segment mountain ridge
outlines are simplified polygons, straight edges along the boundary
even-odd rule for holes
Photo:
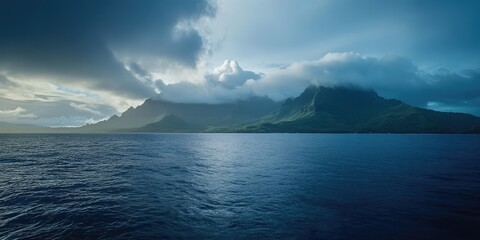
[[[342,87],[332,88],[310,86],[298,97],[287,101],[278,109],[263,118],[259,123],[247,126],[239,131],[248,132],[351,132],[366,133],[370,132],[385,133],[464,133],[477,132],[480,125],[480,118],[465,113],[447,113],[415,107],[394,99],[385,99],[373,91]]]
[[[306,88],[299,96],[285,100],[281,103],[275,102],[265,97],[255,97],[233,103],[216,104],[194,103],[176,103],[155,99],[148,99],[141,105],[135,108],[131,107],[119,116],[115,115],[108,119],[94,124],[90,124],[77,128],[46,128],[36,129],[35,132],[74,133],[119,132],[247,132],[328,133],[480,133],[480,118],[469,114],[441,112],[412,106],[395,99],[385,99],[372,90],[367,90],[351,87],[334,87],[312,86]]]
[[[130,108],[119,116],[114,115],[110,119],[93,124],[80,127],[79,131],[117,131],[134,131],[134,129],[139,129],[149,124],[160,121],[168,115],[172,115],[192,125],[198,125],[207,127],[212,126],[218,127],[228,125],[228,126],[254,120],[266,114],[277,107],[279,104],[265,97],[254,97],[247,99],[232,103],[215,104],[199,103],[175,103],[159,99],[148,99],[141,105],[135,108]],[[255,109],[250,107],[255,105]]]

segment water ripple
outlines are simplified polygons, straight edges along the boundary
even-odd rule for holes
[[[75,135],[21,134],[17,135],[0,135],[0,239],[246,239],[480,239],[480,212],[480,136],[440,135],[257,134],[84,134]]]

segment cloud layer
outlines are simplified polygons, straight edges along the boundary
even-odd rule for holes
[[[247,98],[251,96],[266,96],[278,101],[291,97],[297,96],[309,85],[313,84],[325,86],[351,86],[375,90],[381,95],[388,98],[395,98],[417,106],[433,108],[438,110],[463,111],[479,114],[480,86],[480,69],[471,69],[458,72],[440,69],[431,72],[423,70],[407,59],[400,56],[370,57],[350,52],[344,53],[329,53],[317,60],[292,63],[287,67],[263,74],[243,70],[235,61],[226,61],[211,74],[207,74],[204,81],[199,84],[184,82],[159,86],[161,92],[159,97],[167,100],[179,102],[207,102],[212,103],[230,101]]]
[[[414,105],[424,107],[435,107],[430,102],[435,102],[450,106],[453,111],[456,105],[472,105],[469,112],[479,114],[478,110],[471,111],[477,107],[476,102],[480,95],[480,69],[471,69],[458,72],[440,69],[431,72],[423,70],[406,58],[395,56],[388,56],[380,58],[363,56],[355,53],[330,53],[318,60],[295,63],[286,68],[268,76],[251,87],[256,94],[266,94],[276,99],[298,94],[301,86],[312,83],[327,86],[356,86],[377,91],[380,95],[390,98],[396,98]],[[465,108],[458,108],[457,111],[461,111]]]
[[[37,116],[31,113],[26,113],[26,111],[25,109],[21,107],[16,107],[18,108],[5,110],[0,110],[0,119],[9,120],[25,119],[25,118],[29,119],[30,118],[34,118]]]

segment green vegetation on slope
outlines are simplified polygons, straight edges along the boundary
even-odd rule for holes
[[[284,104],[271,113],[261,118],[258,122],[246,125],[236,130],[240,132],[353,132],[366,133],[370,132],[383,133],[479,133],[480,118],[468,114],[456,113],[444,113],[410,106],[399,101],[386,99],[378,96],[375,92],[349,88],[327,88],[310,86],[299,97],[287,100]]]
[[[480,118],[468,114],[439,112],[411,106],[397,100],[385,99],[379,96],[373,91],[351,88],[331,88],[310,86],[298,97],[286,100],[281,105],[266,98],[253,98],[235,103],[213,104],[175,103],[158,100],[149,99],[136,108],[130,108],[120,116],[113,116],[108,120],[78,128],[59,128],[53,129],[33,127],[17,128],[10,126],[10,128],[0,126],[0,132],[75,132],[79,133],[98,132],[270,132],[347,133],[351,132],[360,133],[480,133]]]

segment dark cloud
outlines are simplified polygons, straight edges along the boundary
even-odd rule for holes
[[[131,58],[156,57],[176,62],[185,66],[194,66],[202,49],[202,39],[197,31],[187,27],[180,28],[178,23],[193,21],[203,16],[213,16],[214,9],[208,0],[175,1],[171,0],[163,1],[148,0],[136,1],[132,0],[76,1],[48,0],[50,1],[19,0],[3,2],[0,11],[0,69],[11,74],[29,75],[50,77],[55,76],[60,77],[62,81],[69,81],[73,78],[82,80],[87,87],[95,89],[108,90],[131,97],[147,97],[153,93],[152,89],[134,78],[117,59],[116,54],[127,54]]]
[[[25,46],[21,49],[17,48],[1,49],[0,66],[10,74],[32,76],[35,78],[42,78],[54,82],[73,83],[90,89],[108,91],[114,92],[115,94],[133,98],[140,98],[147,97],[153,94],[153,90],[138,80],[129,72],[122,65],[113,55],[110,51],[99,44],[84,41],[80,43],[75,43],[76,39],[66,41],[63,39],[56,42],[56,46],[48,46],[52,43],[48,43],[44,46],[38,43],[34,46]],[[72,44],[77,46],[72,48]]]
[[[137,75],[140,78],[151,79],[152,77],[150,73],[144,69],[138,64],[134,62],[133,62],[129,64],[129,69],[132,73]]]

